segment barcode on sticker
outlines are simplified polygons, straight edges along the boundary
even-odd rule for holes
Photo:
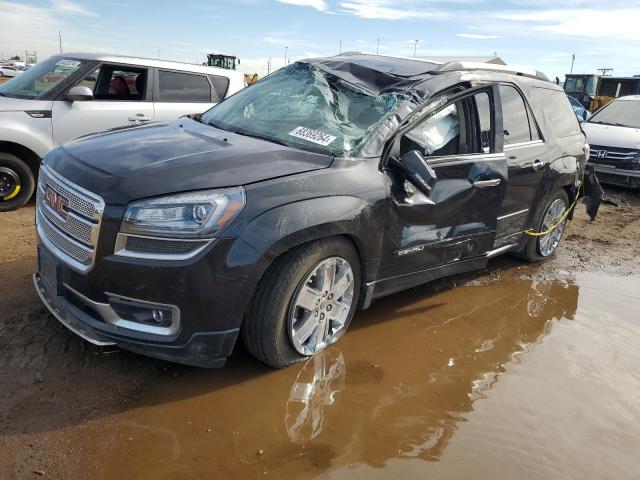
[[[319,131],[300,126],[289,133],[289,135],[306,140],[310,142],[318,144],[324,146],[331,144],[336,138],[336,137]]]

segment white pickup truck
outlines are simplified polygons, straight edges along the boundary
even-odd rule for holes
[[[202,113],[223,99],[244,87],[244,78],[241,72],[219,68],[182,63],[115,55],[93,54],[67,54],[48,58],[0,86],[0,212],[18,208],[31,198],[41,158],[51,149],[80,136],[117,127],[174,119],[186,114]]]

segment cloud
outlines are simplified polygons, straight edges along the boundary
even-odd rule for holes
[[[496,35],[473,34],[464,33],[459,33],[455,36],[462,38],[475,40],[479,40],[496,39],[501,38],[500,36]]]
[[[12,1],[0,0],[0,17],[2,21],[2,40],[0,46],[5,56],[18,55],[23,56],[26,49],[30,52],[37,51],[39,60],[59,52],[58,37],[58,31],[62,30],[64,51],[104,51],[104,47],[89,44],[78,34],[76,29],[67,24],[64,20],[78,15],[87,16],[98,16],[93,13],[74,3],[66,1],[54,1],[47,5],[43,6],[28,5]]]
[[[327,3],[323,0],[277,0],[278,2],[291,5],[311,7],[319,11],[328,11],[329,9]]]
[[[522,31],[551,33],[561,36],[578,36],[592,39],[597,38],[640,41],[640,29],[638,29],[638,18],[640,18],[640,8],[614,8],[608,5],[606,9],[596,8],[560,9],[530,10],[522,11],[523,10],[498,12],[492,15],[494,19],[504,23],[506,27]]]
[[[97,16],[97,14],[87,9],[83,6],[69,0],[53,0],[51,4],[51,9],[54,11],[59,12],[63,14],[78,15],[87,16]]]
[[[340,2],[339,5],[342,13],[349,14],[368,19],[403,20],[421,18],[435,18],[448,16],[448,14],[428,6],[423,2],[418,3],[383,0],[352,0],[347,2]]]

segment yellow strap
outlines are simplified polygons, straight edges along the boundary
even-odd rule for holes
[[[7,201],[17,196],[20,191],[21,187],[20,185],[17,185],[14,191],[9,195],[5,197],[3,197],[3,200]]]
[[[530,229],[526,230],[524,233],[529,236],[538,237],[547,235],[554,230],[564,222],[570,213],[576,206],[579,199],[579,193],[581,188],[583,184],[583,180],[582,178],[578,188],[576,198],[572,205],[567,209],[556,223],[550,227],[546,231],[540,232],[536,232]]]

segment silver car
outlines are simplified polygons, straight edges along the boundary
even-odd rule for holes
[[[212,67],[142,58],[100,54],[67,54],[48,58],[0,86],[0,211],[15,209],[27,202],[33,194],[36,174],[42,157],[53,148],[84,135],[117,127],[142,125],[149,122],[175,119],[186,114],[202,113],[223,99],[244,87],[244,75],[240,72]]]

